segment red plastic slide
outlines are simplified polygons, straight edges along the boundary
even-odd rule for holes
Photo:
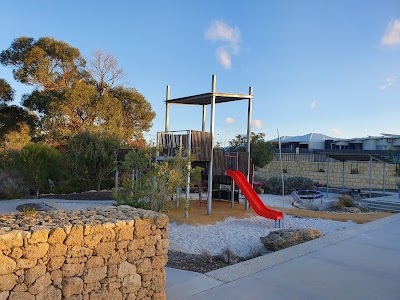
[[[245,197],[258,215],[277,221],[283,219],[283,213],[266,207],[258,195],[249,183],[243,173],[238,170],[233,171],[228,169],[227,175],[231,177],[236,183],[242,192]]]

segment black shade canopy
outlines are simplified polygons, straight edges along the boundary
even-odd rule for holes
[[[222,93],[214,92],[216,93],[209,92],[211,93],[207,93],[190,96],[178,98],[167,100],[164,102],[171,104],[175,104],[198,105],[211,105],[213,95],[215,95],[215,103],[221,103],[234,101],[241,100],[250,99],[254,96],[246,94],[234,94]]]
[[[377,161],[389,163],[392,161],[387,157],[379,154],[375,154],[355,153],[342,153],[324,152],[319,153],[322,154],[326,155],[326,156],[342,162],[349,161],[370,161],[370,159]]]

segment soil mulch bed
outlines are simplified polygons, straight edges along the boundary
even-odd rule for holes
[[[234,264],[234,263],[226,263],[218,256],[214,256],[191,254],[185,253],[177,251],[169,250],[168,253],[168,261],[166,266],[172,268],[190,271],[201,273],[205,273],[221,268]],[[239,259],[236,263],[243,261],[243,259]]]

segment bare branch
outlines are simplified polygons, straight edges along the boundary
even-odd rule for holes
[[[95,81],[97,90],[102,94],[112,88],[116,86],[126,75],[123,69],[118,67],[118,63],[115,57],[98,49],[92,53],[92,58],[89,62],[89,68],[88,70],[92,77]]]

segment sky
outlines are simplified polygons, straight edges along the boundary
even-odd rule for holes
[[[277,128],[281,135],[295,136],[315,132],[338,138],[376,136],[382,133],[400,134],[400,0],[347,0],[325,1],[316,0],[222,1],[215,0],[189,1],[103,1],[81,0],[57,1],[44,0],[30,1],[15,0],[2,2],[0,24],[0,51],[8,49],[15,38],[26,36],[36,39],[47,36],[63,41],[79,49],[84,58],[89,59],[96,48],[115,56],[127,75],[123,84],[137,89],[151,104],[156,114],[151,131],[144,135],[148,140],[155,139],[157,131],[164,131],[166,86],[171,85],[171,99],[210,92],[212,74],[216,75],[218,92],[247,94],[251,85],[254,94],[252,131],[265,134],[267,140],[277,138]],[[247,100],[217,104],[215,112],[215,140],[224,145],[236,135],[246,133],[247,119]],[[202,118],[202,107],[171,105],[169,130],[201,130]],[[5,78],[16,91],[16,103],[20,102],[21,94],[28,93],[33,89],[13,80],[11,68],[0,66],[0,78]],[[207,113],[207,131],[210,126],[210,108]]]

